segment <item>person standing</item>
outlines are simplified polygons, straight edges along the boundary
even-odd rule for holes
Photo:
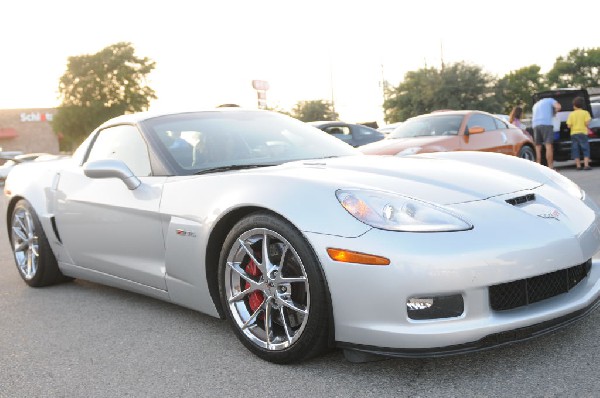
[[[588,137],[588,127],[591,117],[588,111],[581,109],[585,106],[584,97],[576,97],[573,102],[574,111],[569,114],[566,124],[570,128],[572,157],[575,161],[577,170],[581,170],[580,157],[580,148],[584,158],[584,170],[592,170],[589,165],[590,151],[590,147]]]
[[[523,130],[525,130],[526,127],[521,121],[523,110],[522,106],[520,105],[516,105],[512,110],[509,116],[509,123],[510,123],[519,128]]]
[[[543,98],[535,103],[532,110],[532,125],[534,133],[534,137],[536,153],[536,163],[542,163],[542,144],[544,144],[546,151],[546,158],[547,166],[552,169],[553,167],[553,145],[554,137],[553,118],[556,113],[560,111],[561,107],[559,103],[552,98]]]

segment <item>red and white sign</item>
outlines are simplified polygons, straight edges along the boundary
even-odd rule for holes
[[[20,114],[20,121],[23,122],[48,122],[52,121],[53,117],[53,113],[43,112],[30,112],[28,113],[24,112]]]

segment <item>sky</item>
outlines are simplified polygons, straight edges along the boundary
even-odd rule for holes
[[[116,42],[131,42],[138,57],[147,57],[156,62],[156,68],[149,76],[149,84],[159,98],[151,103],[150,110],[205,109],[229,102],[250,108],[257,108],[257,96],[251,80],[268,81],[267,104],[290,111],[299,100],[333,100],[340,119],[349,122],[383,121],[383,78],[396,87],[401,82],[406,72],[428,66],[439,68],[442,63],[467,62],[499,77],[522,67],[537,64],[543,74],[551,69],[557,57],[567,55],[572,49],[600,47],[600,37],[597,32],[597,17],[600,13],[600,0],[583,0],[575,3],[585,20],[575,23],[566,10],[575,4],[563,1],[491,0],[364,1],[313,0],[293,1],[252,0],[171,1],[107,0],[93,2],[65,0],[21,0],[1,2],[0,10],[0,109],[39,108],[59,106],[58,81],[66,70],[68,57],[95,53]]]

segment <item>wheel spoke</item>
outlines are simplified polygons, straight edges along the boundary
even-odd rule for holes
[[[263,274],[266,274],[266,270],[263,264],[257,260],[254,254],[252,249],[247,247],[245,243],[240,238],[238,241],[241,246],[250,258],[256,265]]]
[[[238,293],[234,295],[227,300],[230,304],[243,300],[244,298],[245,297],[251,293],[256,290],[251,287]]]
[[[286,243],[282,251],[280,261],[279,268],[280,270],[283,268],[284,264],[285,257],[290,248],[289,244]]]
[[[265,317],[264,321],[265,325],[265,330],[267,347],[268,349],[271,344],[272,340],[271,338],[272,318],[271,311],[272,313],[272,308],[270,304],[270,300],[266,299],[265,299],[264,303],[265,307]]]
[[[15,252],[19,252],[22,251],[28,247],[28,242],[25,240],[21,240],[21,241],[15,244],[14,249]]]
[[[280,283],[305,283],[307,282],[307,278],[303,276],[299,276],[301,277],[294,277],[288,278],[290,277],[282,278],[280,279]]]
[[[27,235],[24,232],[24,228],[16,227],[14,225],[12,229],[15,234],[20,240],[27,241],[28,239]]]
[[[292,337],[288,324],[288,320],[285,314],[283,305],[281,306],[279,310],[282,323],[283,324],[288,343],[292,343]]]
[[[255,284],[256,282],[246,273],[244,269],[240,267],[240,263],[238,262],[227,262],[227,266],[235,272],[242,278],[246,281],[251,284]]]
[[[259,314],[263,312],[266,300],[264,300],[261,304],[256,310],[242,326],[240,329],[245,330],[252,326],[256,324],[256,320]]]
[[[308,311],[299,307],[293,302],[290,300],[285,300],[281,298],[277,298],[277,303],[282,305],[290,309],[303,315],[308,315]]]
[[[260,268],[263,273],[266,274],[270,273],[273,269],[274,267],[270,260],[269,255],[269,235],[268,237],[266,230],[263,234],[262,245],[262,265],[261,263],[262,268]]]
[[[30,246],[32,254],[37,258],[39,256],[39,252],[37,243],[35,243]]]
[[[22,230],[26,230],[26,227],[23,222],[23,217],[22,215],[19,215],[15,216],[15,218],[16,222],[19,224],[19,228]],[[13,228],[15,228],[14,226]]]

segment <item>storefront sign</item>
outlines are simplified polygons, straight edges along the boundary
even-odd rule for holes
[[[20,118],[21,122],[47,122],[52,121],[53,117],[53,113],[41,112],[32,112],[28,113],[24,112],[20,114]]]

